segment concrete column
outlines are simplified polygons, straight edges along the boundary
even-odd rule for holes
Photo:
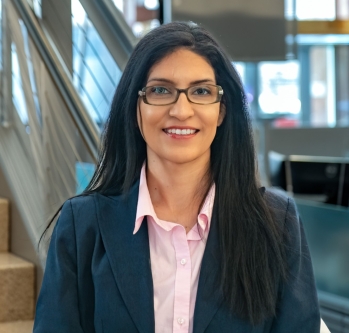
[[[43,24],[48,31],[67,67],[72,74],[72,64],[72,31],[71,8],[71,0],[42,0],[42,20]]]

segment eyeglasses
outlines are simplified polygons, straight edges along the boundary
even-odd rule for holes
[[[217,85],[204,84],[202,85],[192,86],[185,89],[178,89],[172,86],[151,86],[145,87],[140,91],[138,93],[139,96],[143,98],[144,103],[151,105],[161,106],[173,104],[177,102],[179,95],[183,92],[186,96],[189,102],[196,104],[204,105],[218,103],[221,99],[223,94],[223,90],[221,86]]]

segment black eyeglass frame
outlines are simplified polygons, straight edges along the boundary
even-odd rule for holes
[[[173,87],[177,92],[177,94],[176,98],[173,102],[164,104],[153,104],[149,103],[146,97],[146,90],[147,88],[156,87],[162,87],[160,86],[147,86],[143,88],[139,91],[138,92],[139,97],[142,97],[144,103],[149,104],[147,105],[162,106],[174,104],[178,101],[180,93],[182,93],[182,92],[186,95],[187,99],[190,103],[201,105],[207,105],[214,104],[220,102],[224,92],[222,87],[218,85],[215,85],[209,84],[206,86],[214,86],[218,88],[218,90],[217,97],[215,101],[210,103],[199,103],[191,101],[188,95],[188,90],[196,86],[192,86],[189,87],[185,89],[180,89]],[[199,86],[197,86],[197,87],[201,87]]]

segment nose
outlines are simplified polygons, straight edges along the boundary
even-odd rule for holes
[[[187,98],[187,97],[184,92],[180,92],[178,99],[176,103],[172,104],[169,113],[169,115],[178,119],[182,121],[187,119],[194,115],[194,111],[192,107],[192,105]]]

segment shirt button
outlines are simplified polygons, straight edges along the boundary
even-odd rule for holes
[[[187,261],[186,259],[181,259],[180,263],[182,264],[180,265],[185,265]]]
[[[184,325],[185,319],[181,317],[180,317],[177,319],[178,324],[182,325],[183,323]]]

